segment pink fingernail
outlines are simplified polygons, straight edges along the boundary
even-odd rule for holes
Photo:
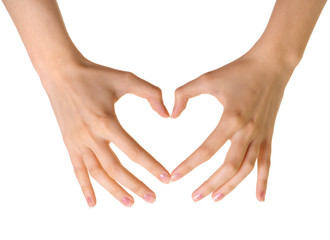
[[[203,195],[199,193],[197,194],[196,194],[193,196],[193,200],[196,202],[202,199],[203,197]]]
[[[175,113],[176,115],[176,106],[175,104],[172,110],[172,112],[170,117],[172,118],[176,118]]]
[[[121,201],[123,204],[124,205],[127,207],[131,207],[133,205],[133,201],[129,198],[125,197],[121,199]]]
[[[92,208],[93,206],[92,200],[89,196],[87,199],[87,201],[89,208]]]
[[[224,198],[224,194],[220,193],[216,193],[218,194],[214,195],[213,200],[216,202],[222,200]]]
[[[182,176],[179,174],[175,174],[171,176],[171,181],[175,181],[180,179]]]
[[[260,201],[265,201],[265,192],[262,192],[260,196]]]
[[[160,180],[164,183],[166,184],[170,183],[170,176],[167,174],[161,174],[160,176]]]
[[[151,194],[148,193],[144,195],[143,198],[146,202],[153,203],[155,200],[155,196]]]

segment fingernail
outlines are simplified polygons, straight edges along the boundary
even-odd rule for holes
[[[163,105],[165,116],[166,118],[170,117],[170,115],[166,107],[164,106]]]
[[[180,179],[182,176],[179,174],[175,174],[171,176],[171,181],[175,181]]]
[[[93,206],[92,200],[89,196],[87,199],[87,203],[89,207],[90,208],[94,207]]]
[[[265,201],[265,192],[262,192],[260,196],[260,201]]]
[[[146,202],[153,203],[155,200],[155,196],[151,194],[148,193],[144,195],[143,198]]]
[[[203,195],[199,193],[197,194],[196,194],[193,196],[193,200],[196,202],[202,199],[203,197]]]
[[[129,198],[125,197],[121,199],[121,201],[123,204],[124,205],[127,207],[131,207],[133,205],[133,201]]]
[[[160,179],[163,183],[168,184],[170,181],[170,176],[167,174],[161,174],[160,177]]]
[[[222,200],[224,198],[224,194],[220,193],[216,193],[218,194],[214,195],[213,200],[216,202]]]
[[[175,118],[174,113],[175,115],[176,107],[177,106],[174,106],[170,117],[173,118]]]

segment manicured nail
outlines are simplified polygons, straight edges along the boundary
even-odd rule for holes
[[[131,207],[133,205],[133,201],[129,198],[125,197],[121,199],[121,202],[127,207]]]
[[[166,107],[164,106],[163,105],[164,117],[168,118],[169,116],[170,118],[170,115]]]
[[[262,192],[260,196],[260,201],[265,201],[265,192]]]
[[[203,195],[199,193],[197,194],[196,194],[193,196],[193,200],[196,202],[202,199],[203,197]]]
[[[164,183],[166,184],[170,183],[170,176],[167,174],[161,174],[160,176],[160,180]]]
[[[177,117],[174,115],[176,110],[176,106],[174,106],[170,117],[173,118]]]
[[[224,198],[224,194],[220,193],[216,193],[218,194],[214,195],[213,200],[216,202],[222,200]]]
[[[179,174],[175,174],[171,176],[171,181],[175,181],[180,179],[182,176]]]
[[[89,196],[87,199],[87,203],[89,207],[90,208],[94,207],[93,206],[92,200]]]
[[[153,203],[155,200],[155,196],[151,194],[148,193],[144,195],[143,198],[146,202]]]

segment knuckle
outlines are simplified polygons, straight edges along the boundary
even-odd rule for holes
[[[144,192],[146,191],[146,190],[142,183],[140,182],[136,183],[131,186],[131,191],[138,195],[140,195]]]
[[[212,150],[211,146],[207,145],[208,144],[205,144],[201,145],[198,149],[198,155],[200,155],[206,158],[211,158],[213,154],[213,150]]]
[[[246,124],[246,128],[249,134],[253,134],[252,133],[256,127],[256,124],[255,119],[251,118]]]
[[[181,97],[179,96],[183,96],[184,87],[182,86],[178,88],[175,90],[175,95]]]
[[[194,169],[194,165],[191,160],[192,159],[188,159],[188,160],[183,161],[180,166],[181,167],[181,171],[182,170],[186,173],[187,173],[193,170]]]
[[[265,168],[268,169],[270,168],[271,164],[271,160],[269,159],[264,160],[260,161],[260,166]]]
[[[213,183],[207,180],[205,183],[205,191],[208,193],[214,192],[217,188],[217,186]]]
[[[94,166],[92,167],[88,170],[90,175],[95,179],[96,178],[101,174],[101,168],[98,166]]]
[[[236,174],[236,171],[237,173],[239,166],[238,168],[238,164],[234,163],[227,163],[225,166],[225,171],[226,171],[228,175],[232,176],[232,175]]]
[[[86,169],[84,169],[80,167],[75,167],[74,170],[75,175],[78,179],[79,178],[82,176],[80,175],[84,175],[83,174],[85,170]]]
[[[244,146],[246,143],[247,137],[246,135],[242,136],[242,135],[237,133],[236,135],[235,133],[231,139],[232,143],[240,146]]]
[[[212,72],[208,72],[203,74],[199,77],[199,79],[201,82],[202,86],[206,89],[212,89],[214,90],[213,86],[212,88],[212,83],[214,78]]]
[[[162,95],[162,91],[159,87],[155,86],[153,86],[152,91],[152,95],[156,97],[161,97]]]
[[[122,171],[122,169],[119,165],[119,164],[114,163],[112,164],[105,169],[105,170],[109,175],[111,177],[115,179],[119,177],[117,176],[120,176]]]
[[[232,184],[227,184],[226,189],[227,192],[230,192],[234,190],[236,186]]]
[[[235,110],[231,110],[226,113],[228,121],[229,121],[231,125],[234,130],[238,130],[242,128],[245,124],[244,114],[243,111],[237,109]]]
[[[247,168],[250,173],[254,168],[255,166],[255,161],[249,161],[245,164],[247,164]]]
[[[117,127],[116,122],[108,116],[101,116],[103,117],[98,117],[98,125],[101,131],[102,132],[106,133],[107,136],[111,136],[115,131],[115,130]]]
[[[259,185],[263,186],[267,186],[268,182],[268,179],[266,178],[261,179],[259,181]]]
[[[202,81],[205,82],[209,82],[212,78],[212,72],[207,72],[203,74],[198,78]]]
[[[133,149],[132,150],[132,155],[131,159],[134,161],[138,162],[141,157],[139,156],[141,156],[143,152],[141,148],[137,147]]]
[[[123,74],[123,78],[127,80],[132,80],[136,78],[135,74],[133,74],[133,73],[128,71],[124,71]]]

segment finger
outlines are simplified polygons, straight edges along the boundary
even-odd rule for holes
[[[181,178],[198,166],[211,158],[226,142],[230,138],[234,132],[234,129],[229,127],[227,123],[225,123],[225,117],[222,117],[218,125],[214,130],[202,144],[201,146],[194,151],[191,155],[172,171],[171,176],[171,181],[175,181]]]
[[[108,175],[102,167],[92,151],[89,149],[85,149],[83,152],[83,159],[87,169],[88,169],[89,173],[96,181],[125,206],[129,207],[133,205],[134,201],[133,197],[128,193],[117,183],[111,178]]]
[[[166,184],[170,182],[170,175],[166,169],[157,161],[130,136],[121,126],[119,122],[115,121],[116,122],[111,124],[113,124],[111,134],[109,131],[109,140],[111,141],[125,153],[131,160],[137,163],[146,169],[152,174],[156,177],[162,182]]]
[[[258,167],[257,188],[256,193],[258,201],[264,201],[265,199],[266,192],[269,173],[271,161],[271,143],[263,143],[260,148],[260,150],[258,158]]]
[[[188,102],[189,98],[195,97],[203,93],[206,93],[206,89],[201,77],[199,77],[195,79],[176,89],[175,94],[175,103],[172,112],[171,117],[173,118],[177,118],[183,111],[185,109]]]
[[[212,197],[213,201],[218,201],[222,199],[232,191],[250,174],[254,167],[257,156],[258,155],[259,145],[256,141],[253,141],[249,146],[246,155],[240,168],[236,175],[224,184],[217,189],[217,190],[213,192]]]
[[[96,199],[94,191],[92,186],[90,180],[87,170],[85,166],[82,158],[80,154],[69,151],[69,153],[73,167],[75,175],[80,185],[85,198],[89,207],[94,207],[96,204]]]
[[[122,165],[117,157],[111,149],[108,143],[100,143],[98,148],[94,150],[94,154],[95,153],[101,164],[110,177],[112,178],[135,193],[146,201],[152,203],[155,201],[156,197],[153,191],[148,188],[143,182],[138,179],[132,174]]]
[[[155,111],[161,116],[166,118],[170,116],[164,104],[162,96],[162,92],[161,89],[138,77],[133,74],[131,74],[128,81],[129,93],[132,93],[140,97],[144,98],[148,100],[153,110]]]
[[[197,201],[208,195],[226,182],[234,176],[237,172],[241,164],[246,153],[247,148],[248,144],[238,141],[232,141],[232,145],[229,150],[223,165],[207,180],[197,189],[193,192],[192,197],[194,201]]]

